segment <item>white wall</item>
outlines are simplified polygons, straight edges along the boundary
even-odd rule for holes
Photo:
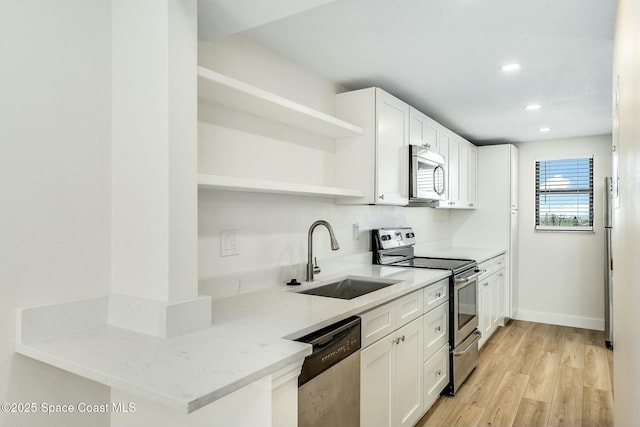
[[[2,1],[0,17],[0,38],[2,46],[0,61],[0,192],[2,198],[0,208],[0,402],[71,403],[109,401],[109,388],[13,353],[15,308],[105,294],[109,288],[110,77],[111,44],[110,27],[110,2],[105,0],[35,0],[31,1]],[[109,414],[20,414],[0,412],[0,426],[108,426]]]
[[[638,362],[640,353],[640,311],[637,306],[640,299],[640,288],[637,281],[640,276],[639,248],[640,234],[640,120],[640,99],[638,95],[640,91],[640,0],[619,0],[614,52],[614,92],[616,87],[617,76],[619,76],[619,107],[613,110],[618,112],[619,132],[617,132],[614,124],[614,138],[617,142],[619,155],[620,201],[619,208],[614,211],[613,251],[614,261],[614,293],[613,297],[614,313],[613,330],[614,354],[614,412],[615,426],[637,425],[640,418],[640,366]]]
[[[325,274],[333,268],[341,268],[331,263],[347,255],[353,255],[349,260],[371,263],[367,253],[370,249],[370,229],[380,227],[413,225],[420,243],[449,239],[449,211],[423,208],[336,205],[332,199],[205,190],[199,191],[199,273],[200,291],[219,298],[284,283],[294,277],[303,280],[307,254],[307,233],[310,225],[317,219],[327,219],[334,227],[340,246],[340,251],[331,252],[327,230],[318,227],[314,234],[314,251]],[[334,141],[330,139],[201,103],[199,115],[199,168],[201,172],[332,186],[334,182]],[[213,42],[199,42],[199,64],[329,114],[335,112],[335,93],[344,89],[241,36],[236,36]],[[239,256],[220,257],[220,231],[228,229],[237,230],[240,248]],[[353,239],[352,226],[359,223],[360,232],[358,240]],[[356,158],[353,167],[359,167]]]
[[[581,138],[530,142],[517,144],[519,152],[519,309],[516,317],[520,319],[598,329],[604,329],[604,286],[603,184],[604,176],[611,176],[611,135]],[[584,154],[594,154],[594,233],[564,232],[535,232],[535,161],[541,159]]]

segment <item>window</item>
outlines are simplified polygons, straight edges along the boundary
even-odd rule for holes
[[[536,230],[581,231],[592,231],[594,211],[593,206],[593,155],[578,158],[536,161],[535,169],[536,175],[535,226]]]

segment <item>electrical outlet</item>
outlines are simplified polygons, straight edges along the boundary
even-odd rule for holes
[[[238,255],[240,252],[239,247],[239,243],[237,234],[237,230],[224,230],[220,232],[221,252],[221,256],[227,256]]]
[[[353,224],[352,229],[353,236],[353,240],[359,240],[360,234],[359,228],[359,224],[357,223],[355,224]]]

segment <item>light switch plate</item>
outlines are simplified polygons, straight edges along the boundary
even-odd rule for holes
[[[220,235],[221,249],[221,256],[228,256],[237,255],[240,253],[237,232],[237,230],[222,230]]]

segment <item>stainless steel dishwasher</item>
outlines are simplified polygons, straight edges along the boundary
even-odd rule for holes
[[[359,427],[360,421],[360,369],[361,323],[360,318],[354,316],[316,331],[297,340],[298,341],[313,344],[313,353],[305,359],[298,381],[298,427],[330,426],[345,427]]]

